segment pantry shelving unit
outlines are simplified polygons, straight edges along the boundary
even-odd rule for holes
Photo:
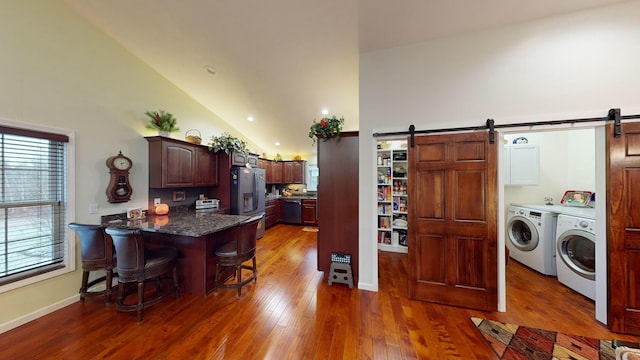
[[[377,232],[378,249],[385,251],[407,253],[408,191],[407,171],[408,167],[406,141],[383,141],[378,143],[377,158]]]

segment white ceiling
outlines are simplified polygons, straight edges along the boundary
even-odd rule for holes
[[[615,3],[623,0],[314,0],[64,0],[70,6],[207,108],[237,129],[248,139],[263,147],[268,154],[282,153],[288,155],[313,153],[312,141],[307,136],[311,122],[322,117],[320,109],[327,108],[331,115],[345,116],[345,130],[358,130],[358,54],[395,47],[441,37],[500,26]],[[205,65],[215,70],[215,76],[206,72]],[[246,121],[249,114],[256,118],[255,122]]]

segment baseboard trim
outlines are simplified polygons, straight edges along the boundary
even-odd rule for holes
[[[8,331],[18,327],[62,308],[79,301],[79,293],[71,297],[49,305],[43,308],[37,310],[33,312],[12,320],[0,325],[0,334]]]
[[[378,292],[378,287],[370,283],[366,283],[364,282],[358,281],[358,286],[357,284],[358,289],[363,290],[365,290],[374,292]]]

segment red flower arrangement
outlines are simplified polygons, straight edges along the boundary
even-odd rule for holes
[[[315,144],[317,136],[325,139],[323,140],[326,141],[330,138],[334,138],[339,139],[341,130],[344,123],[344,117],[338,118],[334,115],[333,117],[329,118],[323,118],[318,122],[314,119],[309,132],[308,136],[312,139],[314,144]]]

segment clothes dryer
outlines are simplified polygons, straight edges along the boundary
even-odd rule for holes
[[[557,274],[556,268],[555,249],[555,231],[557,220],[557,213],[522,207],[510,206],[507,211],[506,241],[509,252],[509,256],[513,259],[545,275],[554,276]]]
[[[595,278],[595,246],[596,242],[595,229],[595,220],[592,219],[560,214],[558,217],[556,233],[556,241],[557,257],[556,255],[558,281],[570,288],[595,301],[595,293],[596,289]]]

